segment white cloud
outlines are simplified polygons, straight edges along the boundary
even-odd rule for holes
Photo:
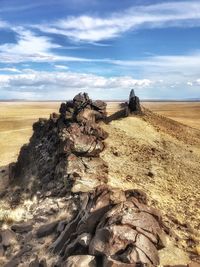
[[[0,20],[0,30],[1,28],[5,28],[9,27],[9,24],[7,22]]]
[[[0,60],[4,62],[5,63],[15,63],[29,61],[34,61],[38,62],[49,61],[56,58],[56,54],[55,56],[52,52],[51,54],[51,49],[57,48],[61,47],[59,45],[52,43],[51,39],[47,37],[43,36],[39,36],[35,35],[32,31],[25,29],[22,27],[12,27],[12,30],[16,32],[17,42],[15,43],[8,43],[1,45],[0,46]]]
[[[195,53],[180,55],[168,55],[154,56],[148,57],[142,60],[126,60],[108,59],[104,61],[111,64],[112,64],[129,67],[153,67],[164,68],[181,69],[186,68],[190,69],[191,67],[194,68],[199,68],[200,66],[200,52],[195,52]]]
[[[200,1],[185,1],[183,2],[173,2],[154,4],[147,6],[136,6],[122,12],[114,13],[110,14],[103,18],[101,17],[84,15],[76,17],[74,16],[59,20],[53,23],[38,25],[34,25],[43,32],[59,34],[63,35],[76,41],[96,42],[116,37],[127,31],[142,28],[155,28],[176,26],[183,27],[192,27],[200,25]]]
[[[22,74],[4,75],[0,75],[0,89],[9,92],[18,92],[20,97],[21,93],[26,92],[31,92],[36,94],[35,98],[40,98],[42,94],[47,98],[58,98],[59,96],[68,97],[73,97],[74,93],[81,91],[85,91],[89,92],[92,96],[96,96],[97,92],[101,92],[102,96],[109,95],[109,91],[113,89],[118,90],[129,90],[133,87],[138,88],[145,88],[151,85],[152,81],[148,79],[134,79],[131,77],[126,76],[118,77],[112,77],[108,78],[91,74],[68,72],[49,72],[29,71]]]
[[[68,70],[70,68],[68,66],[62,65],[54,65],[55,68],[62,70]]]
[[[188,81],[187,84],[187,85],[192,86],[193,86],[193,82]]]
[[[26,28],[17,26],[19,27],[10,27],[16,34],[17,39],[17,43],[7,43],[0,46],[0,61],[6,63],[11,63],[34,62],[55,62],[59,61],[82,62],[91,62],[96,60],[84,58],[68,56],[62,56],[54,52],[53,49],[57,49],[62,48],[60,45],[53,43],[49,37],[37,35],[32,31],[26,29]]]
[[[200,85],[200,79],[197,79],[196,81],[197,85]]]
[[[7,67],[3,68],[0,68],[0,72],[15,72],[19,73],[22,72],[18,69],[13,67]]]

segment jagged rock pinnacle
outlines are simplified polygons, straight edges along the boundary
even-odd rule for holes
[[[140,103],[139,97],[136,96],[133,88],[130,92],[129,99],[128,107],[129,109],[129,113],[141,114],[142,113]]]

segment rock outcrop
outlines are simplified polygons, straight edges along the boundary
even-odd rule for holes
[[[100,154],[104,149],[105,145],[104,141],[108,135],[97,123],[106,119],[106,104],[101,101],[92,101],[86,93],[76,95],[73,100],[61,104],[59,114],[52,113],[49,120],[41,119],[32,126],[34,131],[29,144],[22,147],[17,163],[10,165],[10,179],[12,184],[20,186],[17,191],[15,201],[20,199],[20,194],[34,194],[40,192],[39,197],[42,203],[47,199],[54,198],[57,202],[68,193],[72,202],[76,203],[76,211],[72,219],[68,219],[66,210],[66,218],[58,219],[44,224],[40,223],[43,215],[49,216],[53,213],[47,213],[40,211],[40,217],[33,218],[32,222],[20,223],[11,227],[21,242],[20,245],[21,249],[11,259],[6,266],[18,266],[21,261],[26,266],[74,266],[105,266],[159,266],[158,250],[164,247],[164,236],[161,217],[157,211],[147,205],[145,194],[137,190],[131,190],[125,191],[112,188],[107,185],[108,173],[108,165],[100,158]],[[54,236],[50,246],[45,246],[45,253],[49,253],[55,260],[49,265],[48,259],[39,259],[39,250],[36,258],[32,260],[32,250],[36,255],[37,251],[36,243],[50,235]],[[4,250],[5,238],[2,244],[3,254],[7,254]],[[132,104],[130,99],[130,108],[134,108]],[[53,214],[57,214],[54,207]],[[139,112],[137,103],[136,108]]]
[[[129,99],[128,107],[129,113],[140,114],[142,113],[142,110],[141,109],[139,97],[136,96],[134,91],[133,88],[130,92]]]
[[[86,93],[82,94],[81,93],[74,97],[73,101],[69,101],[60,105],[60,114],[52,113],[49,120],[45,119],[41,119],[33,125],[33,134],[28,145],[24,145],[21,149],[17,163],[10,166],[10,179],[13,184],[20,184],[21,190],[37,191],[47,192],[54,196],[62,196],[66,194],[66,188],[69,189],[75,185],[73,191],[79,191],[83,179],[87,185],[87,190],[105,182],[107,174],[107,167],[104,161],[99,158],[99,154],[104,148],[104,144],[103,140],[107,137],[107,133],[102,130],[95,122],[106,119],[106,104],[101,101],[91,101]]]

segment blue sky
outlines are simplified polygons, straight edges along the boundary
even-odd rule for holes
[[[128,95],[130,89],[134,87],[139,97],[147,99],[173,99],[200,98],[200,1],[122,0],[54,0],[42,1],[36,0],[31,2],[26,0],[0,0],[0,99],[68,99],[78,92],[87,91],[92,98],[111,99],[125,99]]]

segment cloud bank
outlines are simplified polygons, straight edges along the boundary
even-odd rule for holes
[[[45,95],[46,99],[51,98],[53,92],[53,97],[57,95],[57,99],[64,97],[64,98],[73,96],[75,91],[76,92],[87,90],[89,92],[94,96],[94,92],[103,92],[115,89],[116,90],[128,90],[133,87],[138,88],[142,88],[147,87],[153,82],[148,79],[134,79],[128,76],[116,77],[111,77],[107,78],[100,76],[89,74],[70,72],[55,72],[33,71],[28,70],[21,74],[5,75],[0,75],[0,86],[1,90],[14,93],[18,92],[19,99],[23,93],[32,93],[33,97],[39,98],[41,94]],[[57,93],[61,91],[61,94]]]

